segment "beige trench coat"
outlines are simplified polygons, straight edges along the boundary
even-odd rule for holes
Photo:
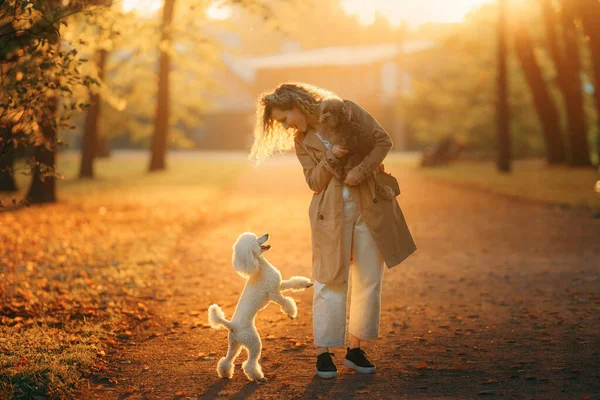
[[[333,154],[312,131],[306,134],[297,134],[295,138],[295,150],[303,169],[307,184],[314,192],[309,208],[309,214],[312,236],[313,266],[312,279],[327,284],[346,283],[348,278],[348,269],[344,270],[343,253],[343,205],[342,194],[343,184],[332,165],[339,161]],[[397,201],[374,198],[374,182],[373,173],[382,162],[393,145],[390,136],[370,114],[353,102],[345,100],[352,112],[352,120],[361,124],[376,136],[376,145],[372,151],[356,168],[359,172],[359,186],[349,186],[350,194],[359,207],[360,212],[378,247],[388,268],[396,266],[416,250],[416,246]]]

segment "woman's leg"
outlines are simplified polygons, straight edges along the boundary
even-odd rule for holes
[[[346,323],[346,310],[347,284],[335,285],[327,285],[316,281],[314,282],[313,309],[313,324],[314,342],[317,347],[317,355],[327,351],[328,347],[344,346],[344,342]]]
[[[351,292],[349,324],[350,348],[360,347],[360,342],[366,340],[372,340],[378,337],[379,330],[381,294],[384,265],[382,256],[363,219],[359,216],[354,229],[352,248],[354,264],[351,273]]]
[[[317,347],[316,354],[317,356],[326,352],[329,352],[329,348],[325,347]]]
[[[382,257],[366,225],[359,215],[354,231],[354,239],[352,247],[354,264],[352,268],[351,277],[350,317],[349,322],[350,346],[346,354],[344,365],[360,373],[376,373],[376,368],[368,359],[365,352],[360,348],[361,341],[377,339],[379,331],[380,307],[381,290],[384,265]]]
[[[349,345],[350,349],[359,348],[361,344],[361,340],[355,336],[354,336],[351,334],[349,334],[350,338],[350,342]]]
[[[314,291],[313,300],[313,324],[314,342],[317,347],[316,351],[318,355],[329,351],[328,347],[344,346],[346,327],[346,311],[348,284],[328,285],[315,281],[313,287]],[[358,207],[353,201],[344,202],[344,223],[343,240],[345,269],[349,270],[352,247],[352,238],[354,227],[358,217]]]

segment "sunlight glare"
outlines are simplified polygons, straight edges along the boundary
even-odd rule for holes
[[[460,22],[466,14],[476,6],[492,0],[423,0],[417,1],[397,0],[393,1],[387,0],[342,0],[341,4],[345,12],[350,15],[356,15],[362,25],[369,25],[373,23],[378,14],[387,19],[392,26],[399,26],[404,20],[411,25],[416,25],[428,22]]]
[[[138,14],[142,16],[150,16],[154,14],[163,7],[163,0],[123,0],[122,7],[124,12],[130,12],[134,11]]]
[[[220,4],[220,1],[212,4],[208,7],[206,11],[206,15],[211,19],[218,20],[226,20],[232,15],[232,11],[230,7]]]

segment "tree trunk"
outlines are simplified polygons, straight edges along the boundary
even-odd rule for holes
[[[515,49],[523,70],[529,87],[531,91],[535,107],[543,129],[546,148],[546,157],[549,164],[554,164],[561,163],[566,161],[566,154],[560,126],[560,116],[544,80],[540,67],[535,57],[533,46],[530,35],[523,26],[519,26],[516,30],[515,35]]]
[[[563,43],[562,47],[555,29],[558,24],[555,11],[552,5],[552,0],[542,0],[541,2],[547,36],[549,51],[557,72],[557,82],[562,95],[567,117],[567,132],[566,136],[567,148],[567,157],[570,165],[590,165],[585,117],[581,87],[579,52],[577,42],[576,30],[572,13],[567,2],[561,2],[560,22],[562,26],[563,36],[562,34]]]
[[[10,127],[0,127],[0,192],[13,192],[17,190],[17,187],[14,178],[13,170],[14,158],[14,154],[15,150],[11,141],[8,140],[11,138]]]
[[[56,151],[58,139],[56,121],[58,114],[58,97],[55,95],[44,100],[46,108],[45,113],[45,119],[39,123],[41,130],[42,142],[34,148],[34,158],[35,164],[33,168],[33,176],[26,199],[29,204],[39,204],[56,202],[56,181],[55,177],[56,157]],[[53,30],[48,39],[49,46],[53,47],[55,52],[60,49],[60,33],[58,29]],[[59,0],[53,0],[47,4],[55,6],[59,4]]]
[[[596,154],[600,160],[600,26],[597,22],[600,18],[600,4],[595,0],[576,0],[575,4],[579,18],[582,20],[585,33],[589,38],[589,46],[591,54],[594,80],[594,95],[597,119],[597,129]]]
[[[79,178],[94,178],[94,172],[93,167],[94,165],[94,159],[96,155],[96,150],[99,140],[99,120],[101,113],[101,100],[99,94],[95,93],[90,93],[90,107],[86,115],[84,132],[82,140],[81,155],[81,160]],[[97,51],[97,61],[98,75],[101,81],[104,77],[104,72],[107,56],[107,52],[104,48]]]
[[[498,64],[497,97],[498,141],[498,154],[497,167],[499,171],[506,173],[511,171],[510,135],[508,93],[507,58],[507,48],[506,37],[507,29],[506,18],[507,0],[498,0],[499,4],[499,11],[497,31],[497,60]]]
[[[575,166],[591,166],[587,136],[587,127],[584,108],[581,77],[580,76],[581,66],[575,22],[571,4],[563,0],[562,3],[561,18],[563,27],[564,47],[564,51],[565,81],[567,94],[566,99],[568,112],[572,117],[569,124],[569,136],[571,156],[569,160],[570,165]]]
[[[36,204],[56,202],[54,168],[55,168],[56,152],[57,132],[52,120],[56,114],[58,105],[58,99],[55,97],[47,100],[51,103],[48,108],[48,118],[42,125],[42,133],[46,144],[41,144],[35,147],[34,154],[35,165],[31,184],[27,198],[30,204]],[[51,171],[46,172],[46,168],[51,168]]]
[[[96,158],[106,158],[110,157],[110,143],[104,135],[98,135],[96,148],[95,155]]]
[[[152,139],[151,150],[151,158],[149,171],[163,170],[167,167],[165,163],[167,144],[167,139],[169,123],[169,86],[170,64],[170,57],[168,51],[160,49],[159,73],[159,77],[155,118],[155,127]],[[161,42],[161,46],[169,47],[171,44],[171,27],[175,0],[165,0],[163,11],[163,22]]]
[[[562,52],[559,40],[557,36],[556,29],[558,22],[556,18],[556,14],[552,4],[552,0],[541,0],[540,2],[547,39],[548,49],[556,70],[556,76],[559,87],[562,91],[564,76],[563,77],[564,72]]]

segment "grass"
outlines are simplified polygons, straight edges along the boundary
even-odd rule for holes
[[[59,154],[58,170],[65,177],[57,183],[58,203],[27,207],[0,214],[0,347],[0,398],[32,398],[36,396],[55,398],[76,398],[77,391],[91,375],[103,374],[105,356],[130,335],[131,321],[141,323],[152,318],[143,299],[158,300],[171,296],[169,292],[161,292],[159,288],[176,266],[175,248],[189,227],[206,220],[223,190],[228,187],[246,164],[243,157],[221,158],[202,153],[170,154],[168,170],[150,174],[146,172],[148,157],[146,153],[124,152],[96,162],[98,178],[94,180],[77,180],[79,155],[71,153]],[[29,177],[19,176],[17,182],[21,190],[15,197],[23,196],[27,188]]]
[[[106,334],[105,330],[91,324],[84,324],[83,329],[70,328],[69,330],[34,326],[17,334],[9,327],[0,327],[0,347],[2,351],[0,358],[0,369],[4,375],[0,382],[0,392],[7,398],[33,398],[37,396],[45,398],[75,397],[79,388],[84,384],[86,376],[104,368],[98,360],[103,353],[101,339]],[[77,336],[67,331],[78,331]]]
[[[538,201],[550,204],[564,205],[594,209],[600,208],[600,194],[596,193],[595,188],[596,183],[600,178],[600,173],[592,168],[570,168],[564,165],[556,166],[548,166],[543,159],[514,160],[512,164],[512,173],[504,174],[498,172],[493,161],[457,161],[445,167],[423,168],[419,167],[420,154],[413,154],[409,156],[392,156],[385,163],[391,167],[410,168],[427,177],[470,186],[508,196]]]
[[[68,152],[60,153],[57,158],[57,172],[63,177],[57,181],[57,190],[59,199],[78,201],[83,197],[101,196],[106,198],[117,195],[122,199],[129,199],[137,201],[171,199],[173,195],[181,195],[192,194],[196,197],[202,192],[198,189],[219,187],[233,178],[246,163],[242,155],[221,159],[209,153],[192,152],[171,154],[167,159],[167,170],[148,173],[149,153],[140,151],[120,151],[108,158],[100,158],[95,161],[96,179],[78,179],[80,156],[78,152]],[[21,189],[16,197],[23,197],[32,177],[21,174],[17,174],[17,185]],[[4,194],[5,201],[12,196]],[[178,190],[174,193],[170,193],[174,188]]]

